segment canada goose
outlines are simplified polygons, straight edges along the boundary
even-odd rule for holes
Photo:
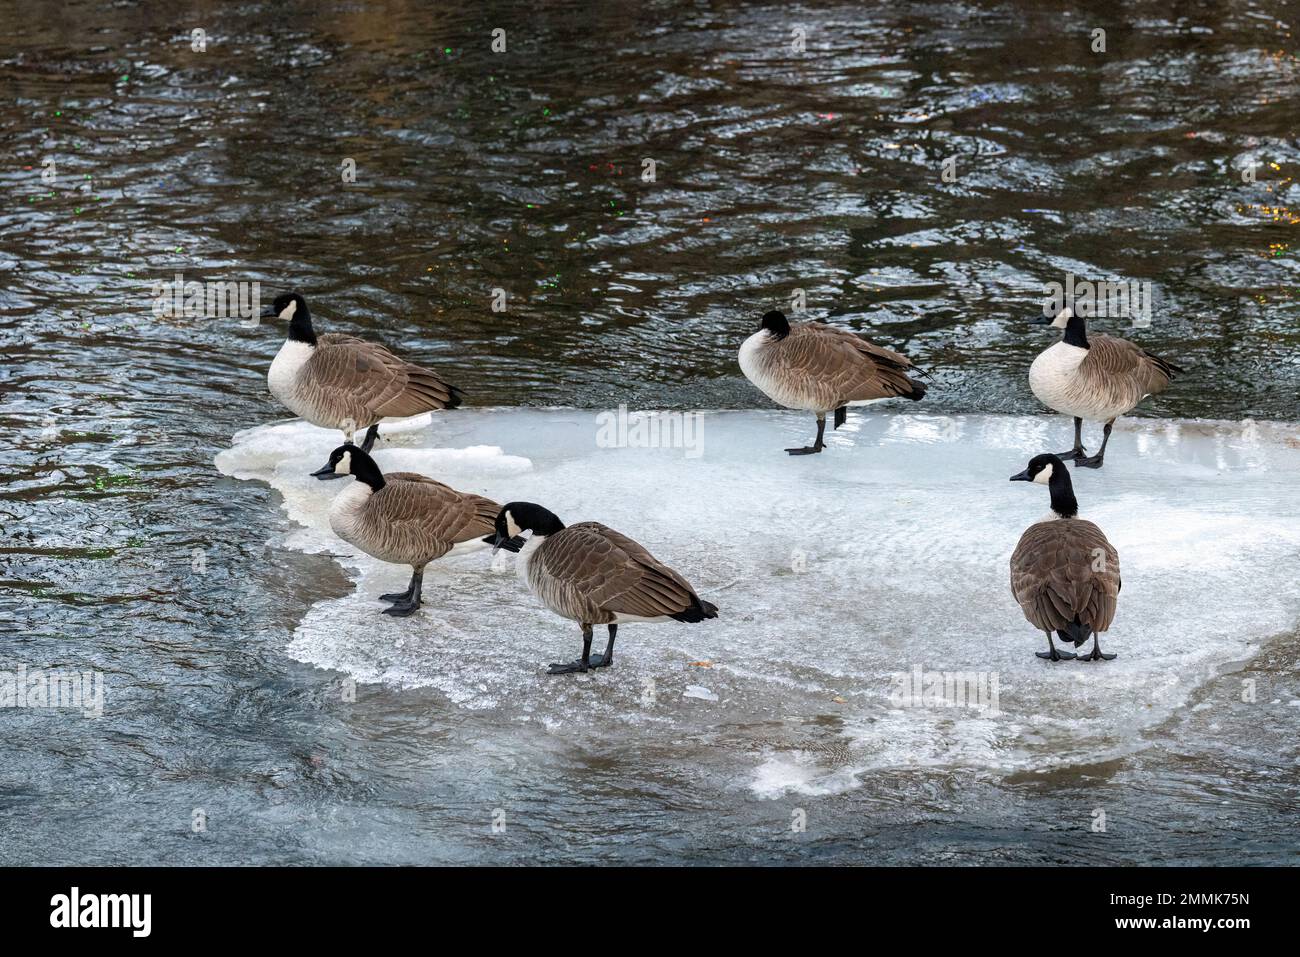
[[[1044,404],[1057,411],[1074,417],[1075,436],[1073,449],[1058,456],[1063,459],[1074,459],[1076,467],[1100,468],[1115,419],[1135,408],[1145,396],[1163,391],[1180,368],[1149,353],[1127,340],[1101,335],[1087,336],[1085,319],[1066,307],[1052,321],[1040,316],[1032,323],[1065,329],[1062,339],[1039,354],[1030,367],[1029,378],[1032,391]],[[1083,419],[1105,423],[1101,448],[1095,456],[1087,457],[1080,437]]]
[[[299,293],[282,294],[260,315],[288,321],[288,336],[268,370],[268,386],[271,393],[291,411],[316,426],[343,430],[345,442],[352,444],[355,431],[368,427],[361,449],[368,452],[375,443],[380,419],[408,417],[432,410],[456,408],[462,402],[459,391],[428,369],[406,362],[381,345],[343,334],[315,334],[306,302]],[[327,480],[338,477],[328,465],[311,474]]]
[[[812,446],[786,449],[791,456],[822,452],[826,413],[834,411],[834,430],[846,421],[847,403],[898,396],[919,400],[926,394],[926,387],[904,374],[914,366],[907,357],[877,345],[853,333],[813,321],[790,324],[782,312],[774,310],[763,315],[759,330],[743,343],[739,352],[739,364],[745,376],[770,398],[782,406],[815,412],[818,424],[816,440]]]
[[[1010,477],[1010,481],[1028,481],[1049,486],[1052,514],[1025,530],[1010,560],[1011,589],[1029,623],[1048,634],[1049,652],[1037,652],[1038,657],[1055,661],[1077,657],[1073,652],[1059,651],[1051,638],[1054,630],[1063,642],[1072,642],[1078,649],[1091,634],[1094,640],[1093,652],[1079,656],[1081,660],[1113,659],[1117,656],[1100,652],[1099,633],[1107,630],[1114,617],[1121,584],[1118,554],[1097,525],[1078,517],[1078,507],[1067,468],[1058,456],[1044,453],[1031,459],[1026,470]]]
[[[516,567],[520,577],[551,611],[581,624],[583,640],[582,658],[567,664],[551,664],[548,674],[564,674],[612,665],[613,648],[619,623],[677,621],[694,623],[717,617],[716,605],[700,599],[684,577],[658,560],[637,542],[599,523],[585,522],[566,527],[552,512],[531,502],[510,502],[495,517],[495,542],[503,545],[526,530],[532,532],[520,552]],[[590,655],[594,624],[607,624],[609,636],[605,654]]]
[[[420,606],[424,566],[460,545],[482,542],[517,552],[524,542],[511,538],[498,542],[493,534],[500,505],[482,496],[459,492],[439,482],[413,472],[393,472],[385,476],[368,453],[359,447],[345,444],[333,450],[327,467],[340,477],[351,474],[357,480],[333,499],[329,511],[330,526],[336,535],[381,561],[411,565],[414,571],[407,591],[382,595],[379,599],[393,604],[382,613],[395,616],[409,616]]]

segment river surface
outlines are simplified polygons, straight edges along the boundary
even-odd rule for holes
[[[529,614],[535,650],[516,644],[481,683],[400,646],[429,639],[372,615],[373,659],[323,654],[321,615],[348,614],[349,645],[374,605],[346,603],[368,572],[315,547],[284,476],[238,478],[213,464],[219,453],[244,454],[235,434],[285,417],[264,386],[283,329],[155,313],[155,284],[173,280],[260,283],[262,297],[300,289],[324,330],[366,335],[437,369],[466,392],[466,435],[528,460],[541,477],[579,461],[480,410],[746,410],[706,434],[742,444],[790,502],[822,462],[765,461],[757,422],[771,427],[771,451],[812,437],[802,416],[780,414],[740,376],[734,353],[764,311],[801,298],[808,312],[907,352],[933,376],[923,405],[856,412],[830,452],[869,471],[896,447],[901,461],[960,476],[962,456],[927,458],[926,421],[887,417],[920,412],[989,453],[971,466],[971,488],[1038,518],[1046,504],[1003,487],[1025,456],[987,421],[1064,448],[1069,423],[1047,415],[1026,387],[1026,366],[1051,337],[1027,321],[1042,313],[1046,283],[1117,278],[1150,291],[1150,315],[1095,320],[1180,365],[1184,375],[1137,413],[1175,423],[1214,420],[1203,434],[1128,431],[1094,484],[1156,509],[1124,463],[1166,449],[1142,472],[1175,508],[1186,480],[1203,517],[1213,513],[1205,469],[1244,478],[1234,502],[1252,522],[1293,521],[1294,431],[1300,378],[1297,7],[1281,2],[748,4],[716,2],[584,3],[32,3],[0,6],[0,424],[0,668],[96,670],[107,688],[101,717],[55,708],[0,709],[0,863],[1294,863],[1299,770],[1292,540],[1259,535],[1279,564],[1240,566],[1244,581],[1272,583],[1272,598],[1241,606],[1241,635],[1212,614],[1213,595],[1132,624],[1119,667],[1198,624],[1194,649],[1205,676],[1112,742],[1059,763],[950,728],[881,743],[861,728],[887,686],[841,687],[888,671],[860,635],[808,634],[819,650],[802,672],[746,607],[696,631],[628,630],[626,668],[549,690],[536,665],[573,653],[568,623]],[[594,449],[551,498],[612,521],[726,596],[725,527],[694,534],[664,510],[625,499]],[[1176,567],[1134,532],[1139,567],[1165,568],[1190,595],[1198,560],[1218,575],[1216,541],[1244,556],[1255,525],[1230,521],[1176,536],[1188,561]],[[808,501],[845,509],[845,537],[867,534],[882,502],[905,508],[910,474],[895,467],[878,488],[842,478],[840,499],[809,490]],[[714,476],[696,489],[754,497],[726,500],[736,531],[763,528],[773,487]],[[997,665],[1012,685],[1035,661],[999,568],[987,594],[1020,658]],[[653,662],[670,672],[661,709],[640,721],[594,719],[635,708]],[[683,495],[692,479],[678,460],[644,463],[659,496]],[[854,570],[831,566],[816,607],[849,607]],[[900,671],[925,649],[920,609],[900,635]],[[408,449],[453,442],[437,423]],[[1159,579],[1134,576],[1134,612]],[[507,581],[511,608],[531,607]],[[487,702],[505,686],[524,698]]]

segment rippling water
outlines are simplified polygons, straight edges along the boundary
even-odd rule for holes
[[[1295,8],[1287,3],[978,3],[847,5],[481,3],[459,12],[401,3],[98,4],[32,2],[0,11],[0,131],[3,444],[0,448],[3,662],[102,669],[112,702],[97,722],[39,711],[1,711],[0,830],[33,838],[0,854],[21,862],[304,862],[526,860],[1280,860],[1289,852],[1275,829],[1295,804],[1295,744],[1244,706],[1176,719],[1140,754],[1099,767],[1019,780],[945,771],[890,772],[814,809],[839,837],[781,840],[784,808],[731,792],[718,771],[635,743],[563,751],[545,736],[486,745],[484,718],[449,710],[436,693],[361,686],[355,706],[338,701],[337,677],[286,658],[290,633],[312,604],[351,587],[335,562],[276,545],[290,529],[270,488],[220,477],[211,462],[236,431],[283,415],[265,392],[264,371],[283,334],[230,321],[155,318],[151,286],[174,275],[303,290],[324,329],[365,333],[444,371],[479,406],[766,408],[736,369],[734,351],[762,311],[803,289],[810,311],[907,350],[936,377],[927,405],[937,411],[1037,412],[1024,369],[1045,340],[1024,321],[1041,311],[1043,284],[1075,276],[1150,281],[1156,303],[1150,326],[1125,332],[1188,370],[1175,388],[1143,405],[1148,416],[1298,419],[1299,353]],[[1099,805],[1128,809],[1127,839],[1101,846],[1053,823]],[[524,836],[493,844],[480,825],[502,794],[527,808]],[[1246,667],[1295,698],[1291,657],[1276,644]],[[1106,28],[1106,53],[1090,52],[1093,28]],[[191,831],[193,809],[208,812],[207,833]],[[496,27],[506,29],[507,52],[490,52]],[[956,182],[941,179],[944,158],[956,157]],[[206,51],[192,50],[191,29],[206,30]]]

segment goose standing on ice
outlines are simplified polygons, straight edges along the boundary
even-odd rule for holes
[[[678,573],[655,558],[643,546],[616,531],[596,522],[585,522],[566,527],[552,512],[534,503],[514,502],[505,505],[495,518],[495,543],[503,545],[526,530],[533,532],[520,551],[516,566],[520,577],[549,610],[582,625],[583,649],[581,658],[568,664],[550,664],[548,674],[563,674],[610,666],[618,625],[624,622],[661,622],[671,620],[694,623],[718,617],[716,605],[700,599],[688,582]],[[605,653],[592,656],[590,652],[595,624],[607,624],[609,637]]]
[[[1162,392],[1181,369],[1149,353],[1127,340],[1101,335],[1087,336],[1085,319],[1066,307],[1052,321],[1043,317],[1032,321],[1036,324],[1047,324],[1065,330],[1062,339],[1039,354],[1031,365],[1028,377],[1032,391],[1044,404],[1057,411],[1074,417],[1075,436],[1073,450],[1059,454],[1061,459],[1074,459],[1076,467],[1100,468],[1115,419],[1135,408],[1145,396]],[[1101,448],[1095,456],[1086,456],[1082,442],[1081,431],[1083,419],[1105,423]]]
[[[305,299],[295,292],[277,297],[272,305],[262,312],[262,318],[278,318],[288,323],[288,337],[268,369],[268,390],[296,415],[319,427],[342,430],[346,443],[352,444],[355,431],[368,427],[361,449],[367,452],[374,446],[380,419],[408,417],[432,410],[453,409],[462,403],[459,391],[428,369],[406,362],[379,344],[342,334],[316,335]],[[338,477],[329,464],[313,473],[320,480]]]
[[[1049,652],[1037,652],[1038,657],[1055,661],[1077,657],[1074,653],[1057,649],[1052,638],[1053,630],[1063,642],[1072,642],[1077,649],[1092,635],[1094,642],[1092,653],[1077,656],[1082,660],[1113,659],[1117,656],[1100,652],[1099,633],[1108,629],[1114,617],[1121,584],[1118,554],[1097,525],[1078,517],[1078,506],[1068,471],[1059,457],[1047,453],[1033,457],[1025,470],[1011,477],[1010,481],[1028,481],[1049,486],[1052,514],[1025,530],[1010,559],[1011,589],[1029,623],[1048,634]]]
[[[907,357],[877,345],[853,333],[813,321],[789,323],[782,312],[774,310],[763,315],[759,330],[741,345],[738,362],[745,376],[772,400],[789,408],[815,412],[818,426],[813,446],[785,449],[791,456],[822,452],[826,414],[834,412],[833,429],[837,429],[846,421],[847,403],[900,396],[917,401],[925,395],[926,387],[905,375],[914,366]]]
[[[417,473],[393,472],[385,476],[368,453],[353,445],[342,445],[331,454],[327,468],[339,476],[353,475],[355,481],[332,500],[329,512],[329,524],[336,535],[380,561],[413,566],[413,575],[406,591],[378,596],[392,605],[382,613],[402,617],[412,614],[421,604],[422,579],[426,565],[460,546],[483,543],[518,551],[524,542],[511,539],[496,541],[494,533],[499,504],[484,497],[461,492]]]

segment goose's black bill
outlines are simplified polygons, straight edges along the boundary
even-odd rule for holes
[[[503,548],[512,553],[519,553],[526,541],[520,536],[510,538],[497,533],[496,534],[484,537],[482,542],[492,545],[494,556],[498,550]]]
[[[277,318],[278,314],[275,310],[273,305],[266,305],[260,313],[260,318],[265,319],[270,319]]]
[[[1044,316],[1040,316],[1029,320],[1029,324],[1036,325],[1052,325],[1053,320]]]
[[[1032,480],[1028,470],[1028,469],[1010,477],[1009,481],[1030,481]]]

